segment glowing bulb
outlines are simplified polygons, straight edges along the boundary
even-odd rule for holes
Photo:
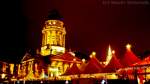
[[[51,22],[48,23],[51,25]]]
[[[55,20],[53,23],[54,24],[56,24]]]
[[[115,50],[112,50],[112,54],[115,54]]]
[[[96,52],[93,51],[92,54],[94,57],[96,54]]]
[[[90,55],[90,59],[91,58],[94,56]]]
[[[106,82],[107,81],[103,80],[102,79],[101,84],[105,84]]]
[[[43,81],[39,82],[42,83],[43,83]]]
[[[76,61],[75,57],[73,60],[74,61]]]
[[[4,79],[6,75],[6,74],[3,73],[1,76],[2,79]]]
[[[85,63],[85,59],[83,57],[82,62]]]
[[[69,81],[67,80],[66,79],[65,84],[69,84]]]
[[[130,43],[129,45],[128,43],[126,46],[127,49],[130,49],[131,47]]]

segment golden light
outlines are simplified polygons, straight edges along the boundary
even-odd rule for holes
[[[115,54],[115,50],[112,50],[112,54]]]
[[[73,60],[74,61],[76,61],[75,57]]]
[[[18,72],[16,73],[20,74],[20,63],[18,66]]]
[[[107,55],[105,65],[109,65],[108,64],[112,58],[112,53],[111,46],[109,44]]]
[[[85,63],[85,59],[83,57],[82,62]]]
[[[131,49],[131,45],[129,44],[127,44],[126,47],[127,49]]]
[[[37,66],[38,68],[38,64],[36,62],[35,66],[35,70],[36,72],[38,70]]]
[[[46,47],[48,46],[44,46],[44,49],[48,48]]]
[[[64,25],[65,24],[61,21],[57,20],[49,20],[45,21],[45,26],[43,27],[42,34],[42,44],[43,48],[41,50],[41,54],[42,56],[46,56],[51,54],[55,55],[57,54],[64,53],[65,51],[65,39],[66,31]],[[52,50],[47,49],[47,47],[45,46],[49,45],[49,48]],[[47,25],[48,22],[50,25]],[[56,39],[59,38],[61,39]],[[59,30],[58,28],[59,26]]]
[[[54,24],[56,24],[55,20],[53,23]]]
[[[91,58],[94,56],[90,55],[90,59]]]
[[[55,51],[64,53],[65,52],[65,48],[64,47],[56,46],[51,46],[52,50],[57,50]],[[52,51],[52,53],[53,53],[53,52]]]
[[[2,73],[4,74],[1,74],[1,78],[4,79],[6,75],[7,74]]]
[[[93,51],[92,54],[94,57],[96,54],[96,52]]]
[[[10,73],[13,74],[14,68],[14,64],[9,64],[10,66]]]
[[[43,68],[42,71],[41,78],[44,78],[45,77],[45,73]]]
[[[53,71],[58,71],[58,68],[49,68],[49,70],[55,72]]]

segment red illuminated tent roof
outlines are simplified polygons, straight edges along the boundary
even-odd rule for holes
[[[143,65],[150,65],[150,56],[147,57],[143,60],[136,63],[130,66],[134,66]]]
[[[123,65],[127,67],[130,66],[135,63],[139,62],[140,60],[132,51],[127,49],[127,50],[122,60],[121,61]]]
[[[101,65],[96,57],[94,57],[90,58],[90,59],[86,65],[82,73],[85,74],[89,74],[100,73],[104,70],[101,69],[103,69],[102,65]]]
[[[76,75],[81,74],[81,72],[77,65],[75,64],[77,63],[73,63],[72,67],[67,69],[66,72],[62,75]]]
[[[104,72],[108,72],[106,73],[110,72],[108,73],[112,72],[116,72],[117,69],[122,68],[123,68],[123,66],[120,62],[118,58],[117,60],[117,56],[116,58],[115,54],[113,54],[112,58],[107,66],[104,68]]]
[[[75,58],[77,62],[83,62],[81,60],[73,55],[69,52],[67,52],[61,55],[57,55],[50,58],[53,60],[60,61],[70,62],[74,62],[73,61]]]

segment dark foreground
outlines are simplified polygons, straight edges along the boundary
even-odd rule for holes
[[[50,81],[46,80],[34,81],[14,81],[16,82],[12,81],[8,81],[10,82],[6,81],[2,82],[1,80],[0,84],[138,84],[136,80],[105,80],[91,79],[79,79],[81,80],[77,80],[65,81]],[[143,84],[150,84],[150,81],[148,81]]]

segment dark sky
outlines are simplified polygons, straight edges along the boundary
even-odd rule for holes
[[[20,58],[24,55],[25,51],[29,49],[35,49],[40,47],[41,31],[44,22],[48,14],[48,11],[51,11],[53,9],[57,9],[64,18],[64,21],[67,32],[66,39],[66,48],[70,48],[73,50],[82,51],[80,52],[88,53],[92,51],[96,51],[99,56],[105,55],[107,48],[109,44],[114,48],[119,56],[121,52],[123,52],[127,43],[131,43],[134,49],[133,49],[136,53],[140,52],[141,53],[147,50],[150,50],[150,7],[149,9],[150,4],[145,0],[141,0],[141,3],[137,4],[139,0],[133,3],[129,0],[125,0],[129,2],[127,3],[125,2],[121,4],[113,2],[106,0],[6,0],[2,3],[3,5],[1,8],[1,21],[0,26],[1,24],[0,40],[1,38],[0,47],[0,55],[1,59],[5,58],[9,59],[16,60]],[[116,1],[112,0],[110,1]],[[120,0],[115,0],[118,1]]]

